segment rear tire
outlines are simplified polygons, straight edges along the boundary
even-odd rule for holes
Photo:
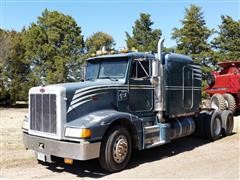
[[[224,110],[226,111],[223,111],[221,115],[222,121],[223,131],[223,135],[226,136],[231,135],[233,130],[234,124],[233,112],[229,110]]]
[[[226,103],[224,97],[220,94],[215,94],[211,97],[210,106],[210,107],[217,110],[221,110],[222,111],[226,109]]]
[[[236,108],[236,102],[234,98],[231,94],[227,93],[223,95],[223,96],[225,100],[227,109],[233,112],[235,112]]]
[[[220,139],[222,131],[222,126],[221,111],[217,110],[213,110],[209,111],[205,110],[205,111],[200,112],[198,116],[197,116],[195,120],[196,124],[196,135],[201,136],[199,137],[206,138],[212,140]]]
[[[125,127],[121,126],[115,126],[109,131],[103,139],[103,141],[101,145],[99,163],[100,161],[100,166],[105,170],[109,172],[115,172],[123,170],[128,164],[131,156],[132,150],[132,143],[131,138],[129,132]]]
[[[220,138],[222,133],[222,122],[221,113],[223,113],[219,110],[215,110],[212,112],[208,112],[209,116],[206,117],[208,117],[205,122],[205,128],[206,136],[211,140],[216,140]]]

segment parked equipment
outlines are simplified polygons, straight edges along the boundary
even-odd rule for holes
[[[233,112],[238,111],[240,110],[240,61],[236,61],[234,62],[223,62],[218,64],[221,68],[221,70],[217,72],[218,71],[214,71],[208,74],[206,78],[207,80],[208,86],[205,92],[211,96],[210,108],[211,107],[215,109],[223,110],[227,109]]]

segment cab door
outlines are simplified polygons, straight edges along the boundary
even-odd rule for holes
[[[129,111],[133,114],[137,115],[138,116],[149,116],[153,114],[153,86],[151,85],[150,78],[151,67],[150,66],[150,60],[144,59],[134,59],[132,63],[131,68],[129,83]]]

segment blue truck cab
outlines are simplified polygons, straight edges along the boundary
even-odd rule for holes
[[[202,73],[200,65],[193,62],[191,58],[183,55],[171,53],[163,53],[159,49],[158,58],[152,54],[141,52],[133,52],[105,55],[94,57],[87,60],[84,82],[56,84],[52,85],[35,87],[31,88],[29,92],[29,112],[23,122],[23,141],[26,148],[34,150],[38,160],[48,162],[53,162],[54,157],[61,158],[68,160],[87,160],[95,158],[99,158],[100,164],[102,168],[110,172],[120,171],[126,167],[130,159],[133,149],[143,150],[171,142],[174,139],[189,135],[195,132],[198,127],[202,128],[202,123],[198,124],[204,118],[212,119],[212,113],[209,117],[204,113],[200,113]],[[210,136],[220,136],[216,129],[216,133]],[[158,47],[161,49],[161,40]]]

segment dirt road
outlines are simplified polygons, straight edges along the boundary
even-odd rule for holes
[[[125,178],[159,178],[163,179],[170,178],[202,178],[207,179],[211,178],[232,179],[240,179],[240,116],[235,117],[235,123],[234,134],[214,142],[210,142],[196,137],[188,137],[177,140],[169,144],[159,147],[139,152],[140,151],[135,152],[127,169],[121,172],[113,174],[107,174],[99,168],[97,159],[85,162],[75,162],[74,165],[57,164],[47,165],[38,164],[32,151],[26,151],[22,145],[21,134],[21,123],[23,118],[27,111],[26,109],[0,109],[0,125],[1,129],[0,134],[0,145],[1,153],[0,151],[1,162],[0,160],[1,172],[0,179],[63,179],[96,178],[104,177],[105,178]]]

